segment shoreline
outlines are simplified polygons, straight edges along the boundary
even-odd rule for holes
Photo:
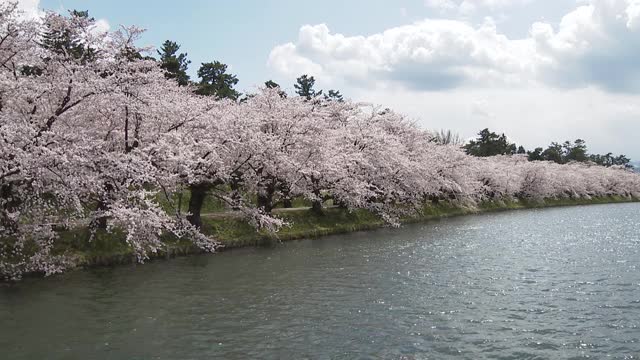
[[[350,212],[346,209],[334,208],[327,208],[321,217],[304,208],[299,210],[276,211],[276,214],[292,224],[288,227],[283,227],[278,233],[272,234],[257,231],[241,219],[230,216],[212,216],[203,218],[203,233],[213,236],[225,246],[218,252],[222,253],[226,250],[247,247],[269,246],[281,242],[317,238],[330,235],[344,234],[352,232],[374,230],[388,225],[378,217],[365,210],[355,210]],[[552,199],[541,201],[511,200],[481,203],[473,208],[446,203],[426,206],[422,215],[401,220],[402,224],[427,222],[450,217],[505,211],[555,207],[640,202],[640,199],[613,196],[588,199]],[[133,253],[123,240],[116,234],[106,234],[96,237],[90,244],[89,248],[82,248],[86,243],[87,230],[81,230],[61,234],[63,248],[56,249],[56,253],[63,253],[74,257],[78,265],[68,270],[77,270],[100,266],[110,266],[128,264],[138,264]],[[187,241],[166,240],[166,250],[153,255],[148,261],[206,253]]]

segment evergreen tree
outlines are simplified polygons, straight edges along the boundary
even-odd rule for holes
[[[334,90],[330,90],[327,92],[329,93],[324,95],[325,100],[342,102],[344,101],[343,99],[343,95],[339,93],[341,92],[339,91]]]
[[[241,94],[233,88],[239,81],[235,75],[229,74],[227,72],[227,65],[215,60],[215,62],[203,63],[198,71],[198,76],[200,80],[198,88],[196,91],[197,94],[208,96],[215,96],[219,98],[226,98],[236,100],[240,97]]]
[[[544,157],[542,155],[544,149],[542,147],[538,147],[533,150],[535,151],[527,151],[528,159],[530,161],[540,161],[544,160]]]
[[[630,159],[624,155],[614,156],[611,152],[604,155],[596,154],[589,155],[589,160],[599,165],[608,167],[613,166],[623,166],[626,168],[633,168],[630,162]]]
[[[317,91],[313,89],[315,82],[315,77],[304,74],[296,79],[296,84],[293,85],[296,90],[296,94],[309,100],[313,98],[322,94],[322,91]]]
[[[82,41],[78,29],[83,28],[82,26],[73,27],[69,26],[52,28],[49,24],[45,24],[46,28],[39,43],[40,46],[51,51],[67,60],[78,61],[83,64],[93,61],[96,56],[96,49],[85,46]],[[72,23],[88,25],[94,22],[94,18],[90,18],[88,11],[71,10],[69,13]],[[42,76],[42,69],[36,66],[27,65],[23,65],[20,69],[21,74],[25,76]]]
[[[70,58],[84,62],[92,61],[95,57],[96,53],[96,49],[84,46],[80,35],[76,33],[77,28],[65,27],[67,28],[48,28],[42,37],[41,44],[44,48],[48,49],[60,55],[64,55]],[[88,11],[71,10],[69,13],[73,22],[93,22],[95,18],[90,18]]]
[[[580,139],[576,139],[573,144],[567,141],[563,144],[564,152],[564,161],[567,162],[571,161],[584,162],[588,160],[587,149],[585,140]]]
[[[592,162],[598,165],[607,167],[614,166],[623,166],[627,168],[634,168],[630,163],[630,159],[623,155],[614,156],[611,152],[604,155],[596,154],[588,154],[588,150],[586,145],[586,141],[581,139],[576,139],[573,143],[566,141],[561,144],[553,141],[546,149],[539,147],[532,151],[527,152],[529,161],[548,161],[560,164],[565,164],[571,162]]]
[[[267,88],[272,89],[280,87],[281,86],[277,83],[271,80],[269,80],[265,82],[266,89]]]
[[[483,129],[478,133],[478,137],[476,140],[472,140],[464,147],[468,155],[484,157],[499,155],[513,155],[516,151],[516,145],[512,143],[509,143],[505,134],[498,135],[498,134],[489,131],[489,129]]]
[[[565,163],[564,154],[564,150],[562,145],[558,143],[552,142],[549,147],[542,152],[542,156],[544,160],[555,162],[561,164]]]
[[[190,79],[189,75],[187,73],[188,67],[191,62],[187,58],[187,53],[178,53],[180,46],[175,42],[168,40],[166,40],[162,45],[161,49],[157,51],[158,55],[160,56],[161,68],[165,70],[165,77],[168,79],[175,79],[179,85],[184,86],[188,84]]]
[[[588,161],[587,149],[585,141],[581,139],[577,139],[573,143],[566,141],[562,144],[552,142],[547,149],[544,150],[540,155],[543,160],[555,162],[560,164],[564,164],[572,161],[583,162]]]

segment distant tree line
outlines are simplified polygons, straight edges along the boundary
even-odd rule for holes
[[[577,139],[574,142],[566,141],[562,143],[552,142],[546,149],[538,147],[531,151],[527,151],[523,146],[518,146],[514,143],[510,142],[505,134],[498,134],[486,128],[479,132],[477,138],[468,142],[464,147],[466,153],[473,156],[483,157],[503,155],[526,154],[529,161],[551,161],[560,164],[566,164],[572,162],[592,162],[598,165],[609,167],[614,166],[622,166],[628,168],[632,168],[629,158],[624,155],[615,155],[608,153],[603,155],[599,154],[589,154],[585,140]],[[443,132],[437,134],[435,138],[442,137]]]
[[[564,164],[572,162],[591,162],[603,166],[623,166],[627,168],[633,168],[628,157],[624,155],[604,154],[588,154],[585,140],[577,139],[573,142],[567,141],[562,143],[552,142],[547,148],[537,147],[533,150],[527,150],[523,147],[510,142],[504,133],[498,134],[486,128],[478,132],[478,137],[470,141],[463,146],[467,154],[479,157],[486,157],[500,155],[526,154],[529,161],[550,161],[560,164]],[[164,70],[166,79],[173,79],[181,86],[192,85],[196,87],[195,93],[206,96],[213,96],[220,99],[228,99],[244,102],[253,95],[249,94],[243,95],[234,88],[239,81],[236,75],[229,74],[227,65],[219,61],[202,63],[197,72],[199,80],[192,82],[187,72],[191,61],[187,59],[188,53],[180,53],[180,45],[173,41],[167,39],[157,52],[159,57],[160,67]],[[340,91],[331,89],[326,92],[315,89],[316,80],[314,76],[304,74],[297,78],[294,86],[295,94],[309,101],[316,99],[343,102],[344,98]],[[443,144],[463,145],[464,141],[456,134],[450,131],[443,130],[434,134],[434,141]],[[268,80],[264,84],[267,89],[278,89],[281,97],[286,98],[287,94],[282,90],[280,85],[272,80]],[[59,41],[54,39],[45,39],[50,42]],[[85,11],[80,15],[89,16]]]
[[[214,96],[218,98],[244,101],[252,95],[248,94],[244,96],[234,88],[239,81],[236,75],[229,74],[227,65],[219,61],[202,63],[197,72],[198,81],[192,82],[187,72],[191,63],[187,58],[188,54],[179,52],[181,47],[178,43],[167,39],[157,52],[159,57],[160,67],[164,70],[166,79],[174,79],[180,86],[195,85],[197,94],[207,96]],[[331,89],[325,93],[321,90],[314,89],[316,79],[312,76],[304,74],[297,78],[294,86],[296,95],[311,100],[322,96],[325,100],[344,101],[343,96],[338,90]],[[280,88],[279,84],[269,79],[264,84],[268,89]],[[280,91],[281,96],[286,97],[287,95],[284,91]]]

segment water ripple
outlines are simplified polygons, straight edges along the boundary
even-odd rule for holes
[[[447,219],[431,223],[283,244],[267,249],[246,249],[210,256],[200,256],[155,262],[147,265],[95,269],[42,280],[33,278],[14,286],[0,288],[0,346],[6,359],[244,359],[249,358],[272,359],[409,359],[456,358],[535,359],[632,358],[640,353],[640,204],[621,204],[509,212]]]

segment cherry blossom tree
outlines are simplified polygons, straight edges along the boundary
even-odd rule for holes
[[[201,232],[204,223],[202,209],[207,196],[215,198],[242,216],[258,230],[276,231],[286,223],[271,213],[277,205],[291,206],[291,199],[299,196],[311,202],[314,214],[322,216],[327,199],[347,210],[365,209],[396,226],[404,216],[418,215],[426,207],[444,202],[461,206],[473,206],[486,201],[540,201],[548,199],[588,199],[611,196],[640,199],[640,176],[622,167],[604,167],[589,163],[529,162],[522,154],[478,158],[466,155],[458,145],[434,141],[434,135],[397,113],[368,104],[320,98],[288,97],[273,83],[241,102],[200,96],[189,86],[180,86],[166,77],[160,65],[144,55],[150,50],[136,46],[142,31],[135,27],[123,27],[113,32],[100,32],[85,12],[73,12],[67,17],[52,12],[32,21],[22,17],[13,3],[1,3],[0,8],[0,278],[15,279],[28,272],[57,273],[75,264],[76,258],[59,246],[59,232],[89,227],[92,235],[121,233],[139,262],[164,249],[163,235],[187,239],[205,251],[215,251],[221,244]],[[189,191],[188,212],[182,213],[181,194]]]
[[[198,244],[211,251],[218,245],[185,226],[180,218],[168,216],[153,199],[155,189],[162,185],[158,180],[171,178],[151,161],[147,148],[156,141],[167,122],[175,122],[182,118],[176,115],[177,104],[166,99],[175,99],[174,90],[155,64],[134,55],[139,51],[132,45],[139,31],[134,28],[124,28],[114,33],[97,33],[92,19],[81,16],[66,17],[50,12],[40,21],[23,20],[13,4],[4,4],[0,9],[1,98],[0,116],[1,158],[0,188],[2,193],[0,204],[0,270],[4,277],[13,278],[24,272],[39,271],[49,274],[60,271],[74,260],[65,254],[52,254],[57,235],[52,226],[74,227],[86,220],[98,228],[122,228],[127,235],[126,240],[141,261],[161,248],[160,233],[168,231],[180,236],[190,233]],[[68,38],[54,46],[43,40],[43,34],[65,34]]]

